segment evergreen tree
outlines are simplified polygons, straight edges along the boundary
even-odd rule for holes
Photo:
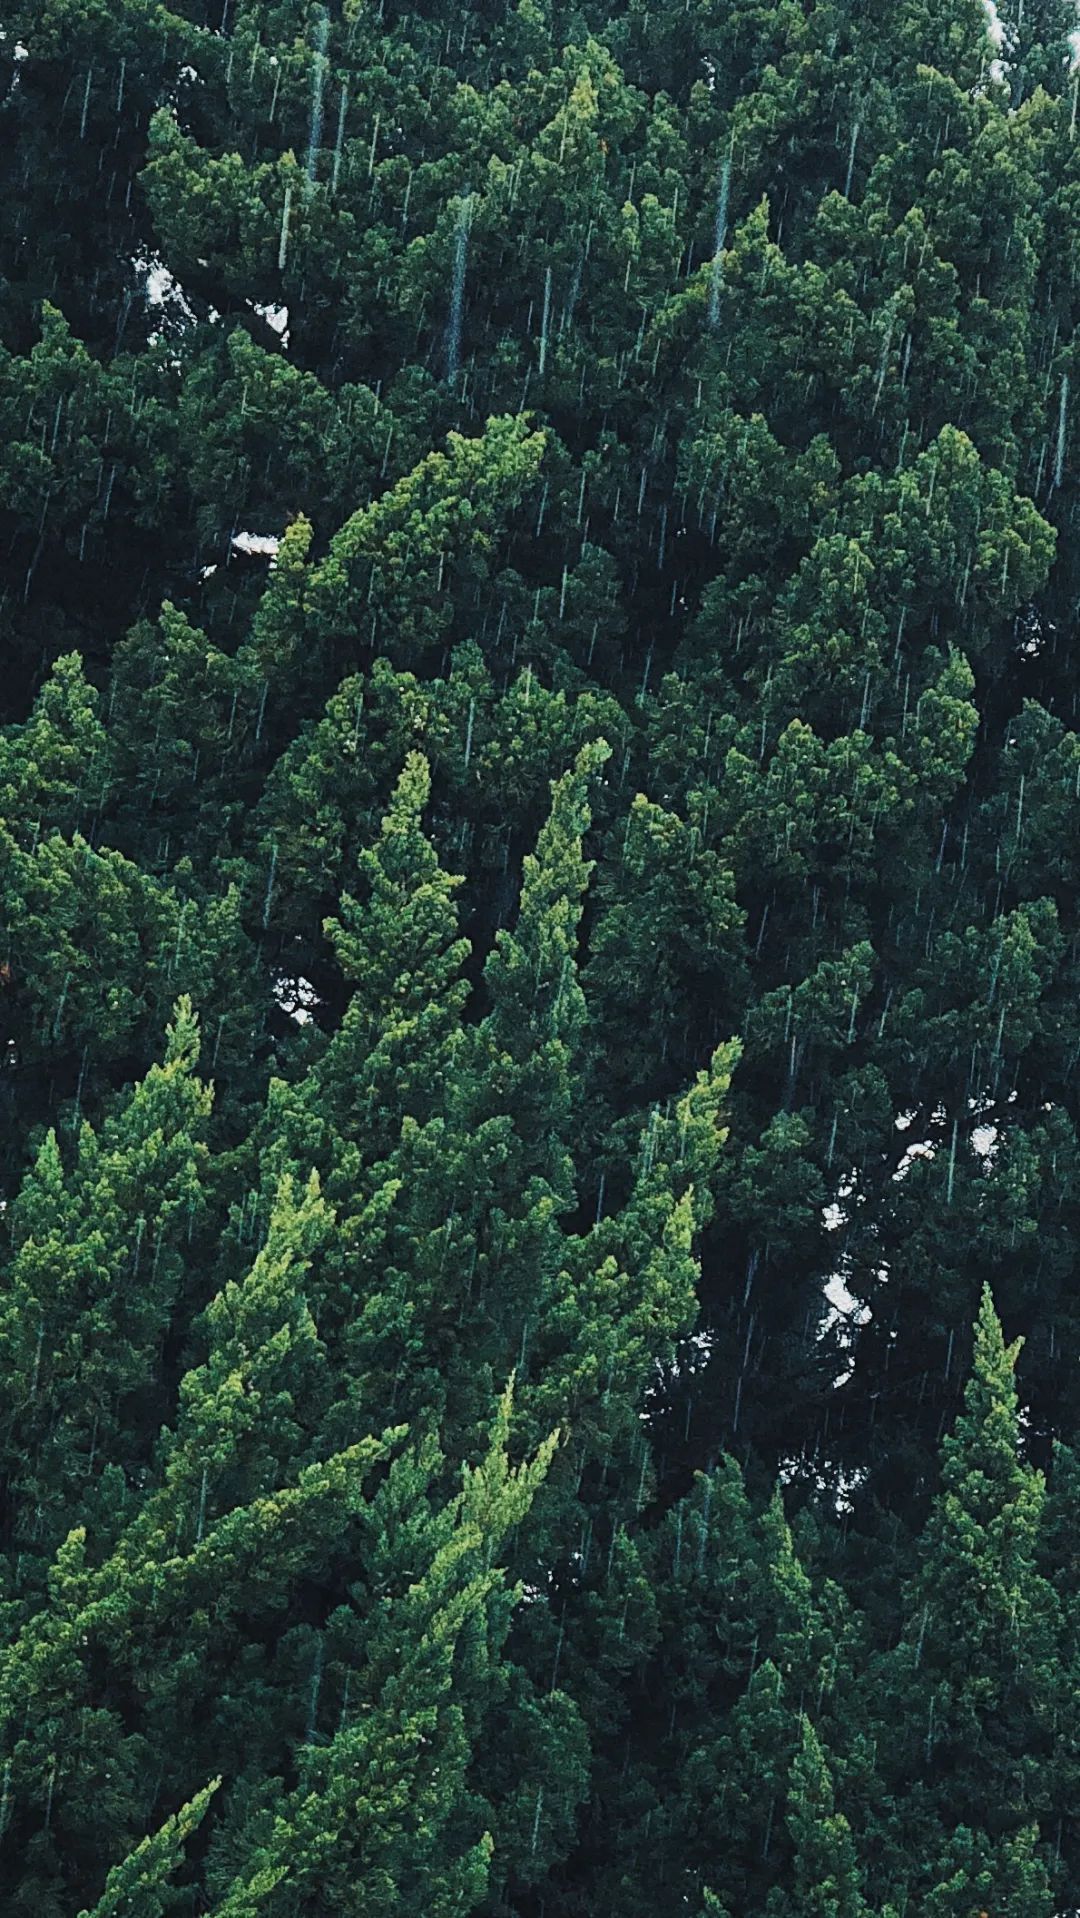
[[[659,1904],[707,1914],[1050,1914],[1080,1905],[1076,1460],[1080,1204],[1076,453],[1080,174],[1073,13],[1064,0],[615,0],[422,1],[10,0],[0,21],[0,1263],[0,1903],[15,1914],[437,1912],[453,1918],[651,1918]]]
[[[985,1288],[976,1327],[973,1365],[962,1414],[943,1446],[942,1483],[920,1543],[921,1564],[906,1596],[907,1623],[899,1647],[884,1660],[882,1709],[895,1728],[891,1747],[880,1755],[890,1786],[886,1823],[902,1857],[911,1858],[914,1833],[939,1857],[947,1852],[946,1832],[953,1816],[967,1829],[971,1844],[1019,1861],[1037,1817],[1049,1822],[1053,1809],[1053,1734],[1060,1670],[1055,1597],[1036,1566],[1045,1499],[1044,1479],[1020,1457],[1017,1393],[1014,1376],[1019,1344],[1006,1347],[990,1293]],[[1045,1896],[1045,1865],[1034,1856],[1025,1868],[1037,1900]]]
[[[165,1056],[99,1131],[84,1121],[78,1131],[75,1165],[67,1175],[57,1134],[50,1130],[12,1208],[12,1250],[0,1313],[4,1413],[2,1445],[7,1528],[23,1552],[49,1555],[80,1513],[92,1508],[103,1469],[123,1463],[132,1472],[145,1457],[146,1412],[161,1376],[162,1349],[177,1307],[186,1304],[185,1253],[202,1207],[208,1156],[204,1138],[212,1096],[195,1075],[200,1036],[189,1000],[179,1001]],[[141,1427],[143,1445],[132,1443]]]
[[[215,1791],[221,1784],[220,1778],[167,1821],[156,1833],[142,1841],[128,1858],[110,1872],[103,1894],[91,1912],[80,1913],[80,1918],[159,1918],[178,1903],[180,1895],[169,1889],[169,1880],[176,1871],[186,1839],[199,1827]]]
[[[860,1875],[850,1828],[842,1813],[836,1812],[833,1785],[821,1745],[805,1714],[802,1720],[802,1742],[792,1764],[786,1817],[794,1849],[791,1891],[770,1894],[777,1911],[785,1909],[812,1918],[865,1918],[868,1910],[860,1889]]]

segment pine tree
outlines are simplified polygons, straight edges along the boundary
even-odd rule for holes
[[[453,893],[461,880],[445,874],[419,822],[430,797],[430,769],[421,754],[411,754],[402,771],[376,846],[362,853],[358,863],[365,894],[363,903],[344,893],[340,919],[325,922],[339,966],[353,990],[350,1008],[318,1070],[319,1108],[326,1114],[348,1097],[348,1129],[362,1129],[368,1148],[377,1140],[381,1116],[392,1114],[396,1126],[407,1112],[417,1118],[440,1105],[454,1037],[469,988],[460,975],[470,948],[458,933]]]
[[[153,1835],[143,1840],[128,1858],[110,1872],[103,1894],[91,1911],[81,1913],[79,1918],[159,1918],[179,1901],[179,1894],[169,1889],[169,1881],[176,1871],[186,1841],[202,1822],[214,1793],[221,1786],[219,1778],[172,1817]]]
[[[1063,93],[1074,54],[1075,20],[1070,9],[1054,0],[1035,0],[1034,5],[1004,8],[1000,17],[1002,33],[1002,52],[1013,102],[1016,106],[1040,87],[1052,94]]]
[[[906,1594],[906,1624],[900,1646],[883,1661],[880,1715],[893,1729],[891,1744],[880,1751],[896,1839],[910,1855],[911,1836],[922,1831],[921,1845],[942,1855],[954,1818],[968,1829],[974,1847],[1025,1846],[1024,1831],[1052,1809],[1053,1774],[1049,1764],[1059,1675],[1056,1600],[1036,1565],[1045,1498],[1044,1478],[1022,1460],[1015,1369],[1020,1344],[1006,1346],[988,1287],[983,1292],[963,1413],[943,1446],[942,1483],[920,1543],[920,1567]],[[1043,1883],[1044,1866],[1031,1860],[1032,1883]]]
[[[793,1760],[786,1817],[794,1850],[791,1890],[770,1894],[770,1901],[777,1911],[787,1910],[811,1918],[866,1918],[869,1909],[864,1899],[850,1828],[844,1815],[836,1811],[833,1784],[821,1744],[806,1715],[802,1717],[802,1743]]]
[[[341,1688],[340,1722],[323,1745],[310,1741],[300,1759],[300,1786],[253,1816],[255,1873],[285,1871],[270,1897],[270,1911],[301,1911],[314,1885],[342,1911],[411,1912],[419,1899],[446,1916],[469,1909],[483,1897],[494,1846],[468,1782],[472,1743],[499,1693],[500,1652],[517,1594],[507,1589],[494,1558],[507,1531],[524,1517],[551,1460],[554,1439],[532,1460],[514,1469],[507,1458],[511,1400],[506,1394],[495,1421],[488,1453],[478,1466],[465,1468],[459,1493],[440,1507],[431,1497],[440,1462],[431,1443],[398,1459],[370,1508],[365,1551],[368,1604],[353,1604],[332,1616],[327,1627],[330,1669]]]
[[[162,1065],[155,1067],[97,1132],[84,1120],[69,1173],[56,1132],[50,1131],[12,1209],[12,1246],[0,1323],[5,1412],[2,1443],[9,1525],[23,1550],[49,1555],[80,1511],[92,1510],[102,1471],[111,1464],[139,1468],[132,1438],[160,1389],[161,1352],[175,1309],[186,1297],[185,1253],[205,1200],[208,1152],[204,1141],[212,1095],[196,1076],[200,1033],[189,1000],[179,1000]]]
[[[539,836],[535,854],[526,855],[517,924],[512,934],[500,929],[484,972],[493,1007],[480,1035],[494,1053],[499,1097],[508,1103],[523,1145],[522,1176],[527,1178],[534,1170],[547,1176],[561,1198],[567,1181],[556,1142],[565,1137],[570,1117],[580,1047],[587,1014],[577,966],[577,946],[584,896],[593,865],[583,857],[582,840],[590,822],[587,794],[590,776],[595,776],[611,752],[604,741],[581,749],[572,771],[553,784],[551,813]]]

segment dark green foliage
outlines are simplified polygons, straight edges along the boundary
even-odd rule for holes
[[[1080,1905],[1079,1245],[1080,726],[1075,666],[1080,169],[1073,9],[1062,0],[806,0],[450,0],[7,0],[0,31],[0,1901],[17,1918],[649,1918],[668,1909],[706,1918],[1046,1918]]]

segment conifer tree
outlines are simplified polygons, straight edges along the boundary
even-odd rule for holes
[[[448,1917],[480,1902],[491,1865],[493,1842],[468,1783],[472,1744],[499,1692],[499,1659],[516,1594],[507,1590],[495,1559],[507,1531],[524,1517],[551,1460],[554,1438],[532,1460],[515,1469],[506,1457],[511,1401],[508,1393],[500,1406],[485,1459],[464,1470],[459,1494],[440,1507],[431,1498],[439,1457],[432,1444],[398,1458],[371,1506],[365,1546],[367,1604],[360,1595],[328,1621],[330,1668],[342,1687],[338,1726],[323,1744],[309,1742],[300,1759],[301,1784],[287,1798],[278,1793],[253,1818],[255,1873],[283,1871],[269,1898],[270,1911],[298,1912],[312,1893],[333,1899],[343,1912],[375,1909],[404,1915],[421,1900]]]
[[[202,1911],[238,1918],[358,1911],[474,1918],[652,1918],[655,1911],[1028,1917],[1080,1907],[1077,1560],[1080,946],[1075,898],[1079,142],[1073,16],[1064,0],[661,0],[363,5],[312,0],[10,0],[0,21],[0,1733],[0,1906],[40,1918]]]
[[[1015,1368],[1020,1344],[1006,1345],[988,1287],[983,1292],[963,1413],[943,1445],[942,1482],[920,1544],[921,1565],[906,1595],[906,1623],[900,1645],[884,1660],[881,1711],[894,1728],[891,1745],[880,1753],[890,1792],[895,1838],[909,1851],[905,1827],[926,1833],[921,1842],[942,1848],[954,1814],[977,1846],[1027,1846],[1026,1830],[1052,1814],[1053,1772],[1049,1764],[1059,1676],[1056,1598],[1036,1566],[1046,1492],[1044,1479],[1021,1459]],[[1045,1868],[1032,1858],[1033,1886]]]
[[[853,1842],[847,1819],[836,1810],[833,1784],[822,1747],[806,1715],[802,1719],[802,1743],[793,1760],[786,1817],[794,1850],[791,1890],[770,1893],[770,1901],[777,1911],[786,1910],[811,1918],[867,1918],[868,1907],[863,1898]]]
[[[168,1887],[182,1857],[185,1842],[202,1822],[214,1793],[222,1782],[218,1779],[172,1817],[153,1835],[141,1841],[130,1856],[110,1872],[104,1891],[92,1911],[80,1914],[80,1918],[159,1918],[179,1901],[179,1895]]]
[[[185,1303],[185,1251],[203,1206],[208,1156],[204,1139],[212,1097],[196,1076],[200,1034],[189,1000],[179,1000],[164,1058],[97,1132],[84,1120],[78,1132],[75,1164],[68,1174],[57,1133],[50,1131],[12,1209],[12,1248],[0,1320],[4,1401],[3,1456],[9,1524],[24,1549],[49,1556],[80,1510],[91,1509],[102,1470],[122,1462],[133,1471],[142,1453],[132,1448],[133,1408],[153,1397],[160,1374],[161,1352],[177,1303]]]
[[[523,1145],[522,1177],[535,1171],[548,1177],[560,1198],[566,1198],[566,1173],[560,1163],[557,1142],[565,1138],[579,1065],[577,1059],[587,1015],[578,973],[577,944],[585,891],[593,866],[583,856],[582,841],[590,821],[587,795],[589,782],[611,754],[605,741],[581,749],[573,769],[553,784],[551,812],[539,836],[535,854],[526,855],[515,932],[499,931],[484,970],[493,1010],[481,1029],[481,1041],[492,1049],[500,1098],[507,1102]]]
[[[335,1109],[335,1085],[342,1083],[348,1102],[348,1129],[362,1129],[369,1150],[383,1114],[419,1116],[439,1107],[450,1047],[469,988],[460,975],[470,948],[458,934],[454,892],[461,879],[445,874],[420,822],[430,797],[430,769],[421,754],[410,754],[401,773],[375,848],[361,852],[357,867],[366,892],[362,903],[347,893],[342,896],[341,919],[325,922],[339,965],[353,992],[349,1009],[318,1071],[319,1105],[324,1113]]]

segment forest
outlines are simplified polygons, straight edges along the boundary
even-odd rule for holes
[[[0,0],[0,1911],[13,1918],[1054,1918],[1080,1910],[1080,45],[1074,0],[143,0]]]

